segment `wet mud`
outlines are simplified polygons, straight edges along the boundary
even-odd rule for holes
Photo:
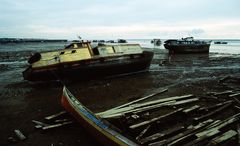
[[[149,71],[142,73],[125,76],[112,77],[103,79],[81,82],[65,81],[63,82],[75,96],[77,96],[81,102],[94,112],[100,112],[133,100],[138,98],[158,91],[163,88],[168,88],[168,92],[155,97],[160,98],[189,94],[193,94],[199,96],[205,96],[209,92],[221,92],[227,90],[231,90],[240,91],[240,55],[219,54],[219,53],[202,54],[170,55],[164,50],[154,49],[155,54]],[[46,131],[35,129],[34,124],[32,120],[44,121],[44,117],[58,112],[64,110],[61,105],[60,100],[63,86],[61,82],[57,81],[51,82],[40,82],[36,83],[24,81],[21,72],[27,67],[26,58],[33,52],[28,52],[8,53],[4,53],[0,55],[1,64],[0,65],[0,118],[0,145],[7,145],[24,146],[29,145],[40,146],[53,144],[55,146],[75,146],[82,145],[87,146],[100,145],[85,130],[81,125],[76,122],[72,124]],[[22,141],[17,139],[14,132],[15,129],[20,129],[28,139]],[[13,137],[16,141],[9,140],[9,137]],[[13,63],[3,63],[5,62],[15,62]],[[233,113],[225,113],[226,115]]]

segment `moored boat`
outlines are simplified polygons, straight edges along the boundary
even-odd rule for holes
[[[83,80],[94,79],[102,77],[135,72],[142,71],[146,70],[150,65],[151,61],[153,57],[153,52],[149,51],[143,51],[140,45],[136,44],[122,44],[104,45],[100,45],[93,47],[91,46],[90,42],[79,41],[81,42],[74,42],[64,48],[60,50],[47,52],[39,53],[34,54],[28,61],[30,66],[23,72],[23,76],[25,80],[34,81],[44,81],[62,79],[79,80]]]
[[[114,129],[112,125],[106,121],[98,117],[89,110],[76,99],[69,91],[66,87],[64,87],[61,102],[64,108],[77,119],[88,132],[93,136],[101,143],[107,146],[135,146],[139,145],[135,143],[121,134],[121,133]]]
[[[196,40],[195,41],[193,37],[186,37],[188,38],[183,38],[180,40],[166,40],[164,43],[164,47],[169,50],[169,53],[209,53],[209,50],[211,42]]]
[[[162,43],[160,39],[155,39],[151,40],[151,43],[155,45],[153,46],[160,46]]]
[[[228,44],[228,42],[215,41],[214,44]]]

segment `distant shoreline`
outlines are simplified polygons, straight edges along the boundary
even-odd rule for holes
[[[0,38],[0,42],[1,44],[14,43],[36,43],[51,42],[68,42],[68,40],[64,39],[33,39],[17,38]]]

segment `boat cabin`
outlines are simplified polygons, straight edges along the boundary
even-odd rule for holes
[[[68,63],[77,61],[86,60],[102,57],[107,57],[123,55],[134,54],[138,54],[143,52],[143,51],[140,45],[136,44],[126,44],[106,45],[100,45],[93,47],[91,46],[90,42],[86,41],[88,42],[80,41],[82,42],[74,42],[70,44],[63,49],[55,51],[47,52],[43,53],[38,53],[38,57],[40,55],[37,60],[35,58],[35,62],[31,62],[32,67],[35,68],[49,66],[55,65],[61,63]],[[29,59],[34,58],[34,54],[33,56]]]

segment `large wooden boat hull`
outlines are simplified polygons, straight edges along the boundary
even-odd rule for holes
[[[66,87],[63,88],[63,93],[62,97],[61,102],[64,108],[78,120],[85,129],[101,143],[107,146],[136,146],[137,144],[125,137],[115,130],[114,130],[110,124],[101,119],[96,116],[84,106],[70,93]]]
[[[141,71],[145,70],[150,66],[152,58],[153,58],[153,52],[147,51],[143,51],[143,53],[139,54],[121,55],[123,56],[104,57],[93,59],[79,61],[73,62],[63,63],[52,66],[49,66],[44,68],[40,68],[34,69],[30,67],[26,69],[23,73],[23,76],[25,80],[33,81],[56,80],[60,79],[62,80],[66,79],[75,80],[86,80],[99,78],[109,76],[128,73]]]
[[[169,53],[209,53],[210,44],[205,44],[189,45],[182,45],[168,44],[164,44],[164,47],[169,50]]]

